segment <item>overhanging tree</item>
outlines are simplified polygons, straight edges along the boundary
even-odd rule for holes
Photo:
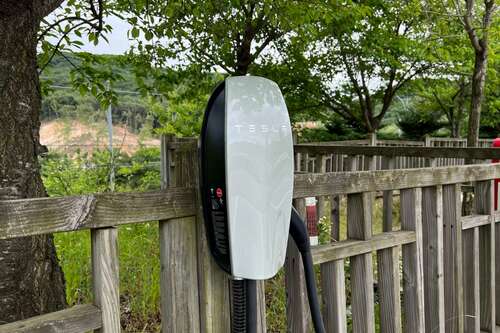
[[[272,46],[296,30],[298,26],[312,20],[317,13],[314,9],[314,4],[309,2],[280,0],[241,1],[225,0],[191,1],[177,0],[167,2],[159,1],[139,2],[129,6],[127,10],[137,14],[128,21],[139,26],[131,32],[137,37],[142,33],[145,39],[137,45],[135,52],[146,56],[156,64],[164,64],[169,59],[175,59],[180,62],[201,65],[205,71],[221,70],[230,75],[243,75],[252,72],[252,68]]]

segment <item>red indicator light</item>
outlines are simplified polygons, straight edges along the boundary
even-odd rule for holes
[[[217,188],[216,191],[216,195],[219,199],[220,198],[223,196],[223,192],[221,188]]]

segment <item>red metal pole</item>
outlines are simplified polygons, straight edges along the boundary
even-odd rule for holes
[[[319,241],[318,236],[318,219],[317,214],[316,197],[309,197],[305,199],[306,203],[306,208],[307,224],[309,236],[310,241],[311,245],[318,245]]]

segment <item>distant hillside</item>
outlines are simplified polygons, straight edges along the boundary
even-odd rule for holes
[[[79,66],[81,62],[78,58],[71,54],[64,54],[64,57],[60,55],[56,55],[48,66],[44,70],[41,76],[41,81],[50,81],[51,85],[60,86],[70,86],[70,71]],[[124,81],[117,82],[115,88],[120,90],[133,91],[137,91],[137,86],[135,82],[132,66],[128,65],[123,56],[117,55],[97,55],[97,60],[107,67],[111,67],[114,73],[123,77]]]
[[[83,96],[71,86],[70,73],[80,63],[79,59],[67,53],[66,58],[57,55],[41,75],[42,84],[49,88],[48,92],[42,98],[42,106],[41,119],[43,123],[60,119],[82,121],[88,123],[105,121],[105,110],[102,110],[94,97],[90,95]],[[115,89],[124,93],[119,93],[118,104],[113,106],[113,123],[127,128],[132,133],[138,134],[156,126],[148,100],[138,95],[132,67],[125,64],[122,56],[103,55],[98,58],[104,65],[112,68],[113,72],[122,76],[124,80],[116,83]]]
[[[60,120],[55,121],[43,122],[40,131],[41,143],[47,146],[50,151],[56,151],[68,153],[73,153],[77,151],[92,153],[96,149],[108,149],[108,135],[106,123],[102,122],[88,124],[75,120],[68,121]],[[118,125],[113,126],[113,144],[114,148],[130,155],[136,151],[142,146],[153,146],[158,147],[160,144],[160,140],[130,132],[126,127]]]

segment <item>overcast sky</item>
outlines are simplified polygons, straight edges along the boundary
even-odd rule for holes
[[[97,54],[122,54],[129,49],[132,42],[128,40],[127,36],[127,32],[130,27],[128,23],[116,17],[109,17],[105,22],[109,24],[114,28],[111,34],[107,36],[109,44],[104,40],[100,40],[99,44],[96,47],[94,44],[83,38],[82,41],[85,45],[80,48],[80,51],[84,51]]]

